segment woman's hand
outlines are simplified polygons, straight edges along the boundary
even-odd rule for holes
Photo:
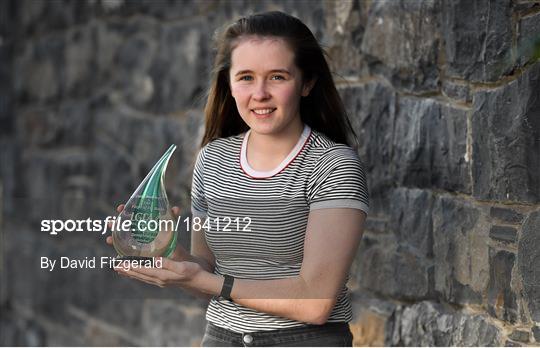
[[[122,263],[131,261],[126,260],[113,269],[120,275],[138,280],[153,285],[161,287],[180,287],[197,292],[194,283],[198,275],[206,271],[189,252],[178,243],[175,250],[169,258],[159,257],[154,259],[154,264],[162,266],[158,268],[133,267],[133,264],[128,265]],[[179,207],[175,206],[170,210],[174,220],[177,218],[181,212]],[[125,204],[119,204],[116,209],[117,213],[121,213],[125,209]],[[112,235],[106,238],[106,244],[113,245],[113,240]],[[109,222],[109,229],[112,229],[112,222]]]
[[[114,268],[119,274],[125,276],[153,285],[163,288],[164,287],[194,288],[194,283],[196,279],[204,270],[198,263],[186,261],[175,261],[161,257],[154,258],[155,264],[161,266],[160,268],[156,267],[151,268],[139,267],[131,267],[131,268],[119,266]]]

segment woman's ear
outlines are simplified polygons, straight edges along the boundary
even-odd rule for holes
[[[307,97],[314,86],[317,80],[316,76],[309,81],[303,84],[301,95],[303,97]]]

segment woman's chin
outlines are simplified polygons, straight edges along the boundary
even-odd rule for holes
[[[276,133],[275,127],[273,125],[269,124],[265,125],[257,124],[252,124],[252,126],[250,128],[253,134],[254,133],[255,133],[263,135],[271,135],[275,133]]]

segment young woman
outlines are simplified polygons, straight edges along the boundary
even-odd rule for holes
[[[192,190],[192,214],[199,219],[192,230],[191,254],[179,246],[171,259],[163,259],[163,269],[133,269],[128,272],[117,270],[122,274],[154,285],[180,287],[194,293],[208,296],[207,326],[202,346],[352,346],[352,336],[347,323],[353,318],[346,284],[349,270],[363,232],[363,226],[368,210],[368,192],[362,163],[348,144],[351,128],[321,48],[311,32],[300,20],[281,12],[269,12],[243,18],[228,26],[217,39],[217,54],[206,109],[206,129],[194,170]]]

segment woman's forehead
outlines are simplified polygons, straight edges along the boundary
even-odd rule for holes
[[[236,47],[233,49],[231,58],[232,62],[232,68],[237,68],[241,69],[252,68],[245,65],[256,67],[272,67],[272,69],[294,69],[294,54],[287,44],[284,39],[276,37],[264,37],[252,36],[245,38],[237,43]]]

